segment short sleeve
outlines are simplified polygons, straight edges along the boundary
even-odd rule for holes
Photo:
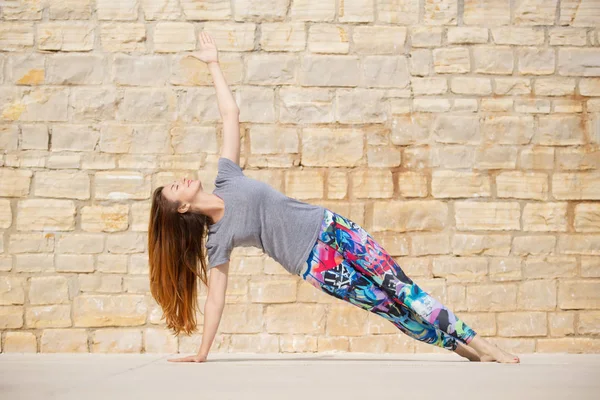
[[[215,181],[215,185],[219,186],[226,183],[231,179],[242,176],[245,176],[240,166],[231,160],[224,157],[220,157],[218,161],[218,172]]]
[[[206,246],[208,258],[208,270],[218,265],[228,262],[230,259],[231,247],[224,243],[211,243],[211,241],[207,241]]]

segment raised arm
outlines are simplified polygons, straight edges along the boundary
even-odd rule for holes
[[[206,63],[211,73],[216,91],[218,107],[223,121],[223,146],[221,152],[221,156],[229,159],[239,165],[240,151],[239,109],[230,90],[220,67],[216,45],[211,35],[205,32],[201,32],[200,37],[200,44],[201,50],[195,56]]]

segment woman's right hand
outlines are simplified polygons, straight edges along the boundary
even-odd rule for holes
[[[196,52],[190,53],[191,56],[200,60],[206,63],[218,63],[218,53],[216,45],[211,35],[206,32],[202,31],[200,34],[200,50]]]

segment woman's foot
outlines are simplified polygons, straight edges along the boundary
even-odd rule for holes
[[[478,362],[481,361],[478,353],[472,348],[459,342],[457,342],[457,348],[453,351],[457,354],[462,357],[466,358],[470,361],[474,362]]]
[[[472,347],[478,352],[481,363],[482,362],[515,363],[520,363],[519,357],[505,351],[501,349],[477,335],[473,339],[468,345]]]

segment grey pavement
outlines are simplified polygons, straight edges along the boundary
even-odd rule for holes
[[[522,363],[518,365],[504,365],[492,363],[469,363],[452,354],[376,354],[354,353],[285,354],[211,353],[206,363],[168,363],[167,358],[185,356],[177,354],[30,354],[6,353],[0,355],[0,396],[1,400],[52,399],[145,399],[242,399],[246,400],[265,399],[403,399],[600,399],[600,355],[532,354],[520,355]]]

